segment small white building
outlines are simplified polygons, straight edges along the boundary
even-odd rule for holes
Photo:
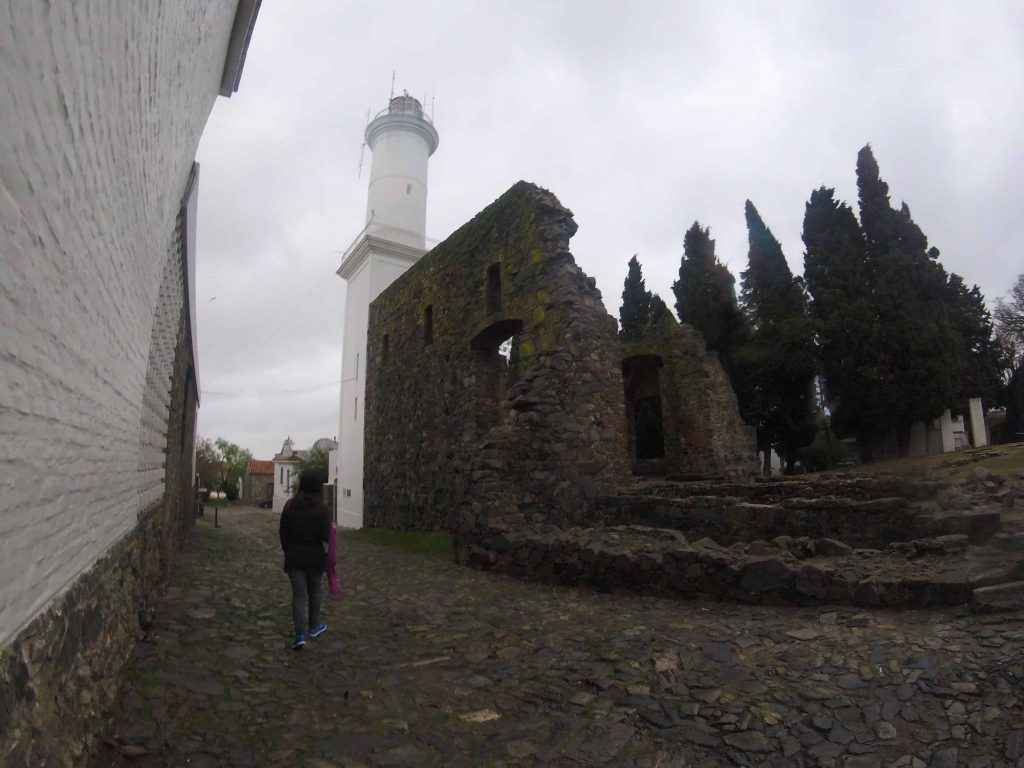
[[[970,416],[970,435],[963,415],[952,415],[950,409],[946,409],[938,418],[928,422],[917,422],[911,428],[908,455],[914,457],[959,451],[971,448],[979,448],[989,444],[981,398],[972,398],[967,405]]]
[[[294,495],[293,482],[298,473],[300,465],[312,450],[321,450],[329,457],[336,452],[338,443],[330,438],[320,438],[313,445],[311,449],[305,450],[295,450],[293,442],[289,436],[283,443],[281,451],[272,458],[274,468],[273,493],[273,511],[281,512],[286,501]]]
[[[273,496],[273,511],[281,512],[286,501],[292,496],[291,487],[292,477],[297,471],[302,459],[302,452],[294,450],[293,442],[289,436],[284,442],[281,451],[274,456],[272,460],[274,467]]]
[[[438,134],[419,101],[406,94],[391,99],[387,108],[376,115],[366,128],[365,139],[373,154],[365,226],[345,252],[337,274],[347,281],[339,417],[336,493],[336,514],[338,526],[354,528],[363,526],[364,409],[365,405],[366,357],[369,305],[386,288],[421,258],[426,251],[425,234],[428,160],[438,146]]]

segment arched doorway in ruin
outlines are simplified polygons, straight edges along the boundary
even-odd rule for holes
[[[502,319],[491,324],[474,336],[470,343],[472,355],[473,395],[472,405],[478,434],[482,434],[498,424],[507,415],[505,405],[508,389],[516,379],[518,356],[518,337],[523,328],[523,322],[517,319]]]
[[[664,471],[665,447],[665,433],[662,400],[661,379],[662,357],[651,354],[640,354],[622,360],[622,369],[626,410],[627,442],[635,473],[645,474]]]

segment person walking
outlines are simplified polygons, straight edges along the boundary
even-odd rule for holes
[[[329,539],[331,526],[331,513],[321,501],[321,481],[313,475],[300,476],[298,492],[284,504],[280,520],[280,540],[284,555],[284,569],[290,580],[292,591],[292,609],[295,639],[291,646],[293,650],[300,650],[306,645],[307,627],[309,637],[316,638],[328,628],[320,619],[321,587],[327,555],[325,547]]]

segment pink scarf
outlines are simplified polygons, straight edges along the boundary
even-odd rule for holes
[[[331,523],[328,541],[327,557],[325,565],[325,572],[327,577],[330,595],[340,595],[340,588],[337,577],[336,570],[336,523]]]

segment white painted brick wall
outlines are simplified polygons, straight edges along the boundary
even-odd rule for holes
[[[180,268],[167,258],[175,248],[175,220],[198,142],[219,87],[237,0],[127,0],[23,2],[0,3],[0,646],[6,642],[134,525],[138,513],[162,494],[162,462],[169,381],[168,360],[182,302]],[[164,306],[164,324],[154,329],[155,309]]]

